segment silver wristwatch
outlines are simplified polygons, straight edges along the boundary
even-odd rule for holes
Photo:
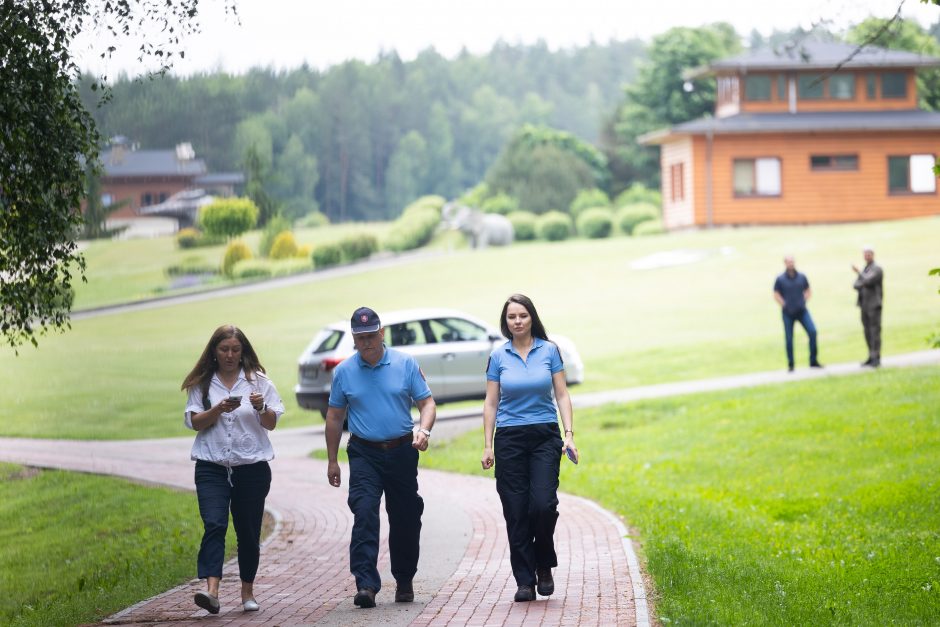
[[[430,438],[432,432],[428,429],[423,428],[419,428],[418,431],[424,434],[428,438]]]

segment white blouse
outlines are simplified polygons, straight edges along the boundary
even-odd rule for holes
[[[276,413],[276,423],[284,413],[284,405],[272,381],[262,373],[255,373],[253,382],[248,381],[242,369],[233,387],[230,391],[220,380],[217,374],[213,374],[208,391],[210,405],[214,406],[230,395],[242,395],[241,404],[235,411],[222,413],[217,422],[210,427],[197,432],[191,452],[191,459],[213,462],[227,467],[240,466],[274,459],[274,450],[268,436],[268,430],[262,426],[259,413],[252,407],[248,395],[256,391],[262,393],[268,408]],[[204,411],[202,386],[197,385],[190,389],[183,422],[187,428],[193,429],[191,416]]]

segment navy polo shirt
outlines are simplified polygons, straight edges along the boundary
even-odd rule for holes
[[[396,438],[413,431],[411,408],[413,401],[419,401],[431,396],[431,392],[415,358],[407,354],[386,347],[383,355],[374,367],[362,359],[358,352],[342,362],[334,369],[330,395],[328,403],[330,407],[347,409],[347,420],[350,433],[367,440],[380,441]]]
[[[780,293],[784,300],[784,309],[787,314],[792,315],[796,315],[805,309],[806,304],[804,292],[809,289],[809,283],[807,277],[803,274],[797,271],[792,278],[785,272],[778,276],[774,284],[774,291]]]
[[[500,386],[500,396],[496,417],[496,427],[502,427],[557,422],[557,411],[553,395],[552,375],[565,369],[557,347],[554,343],[535,337],[533,345],[524,361],[509,341],[492,351],[487,365],[486,380],[498,382]]]

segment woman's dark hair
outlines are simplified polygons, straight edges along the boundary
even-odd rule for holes
[[[527,296],[520,294],[512,294],[505,303],[502,309],[500,321],[500,328],[503,335],[508,339],[512,340],[512,335],[506,319],[508,308],[511,303],[515,303],[523,306],[527,311],[532,321],[531,332],[533,336],[548,341],[547,334],[534,305],[531,300]]]
[[[255,372],[266,372],[252,346],[242,331],[233,325],[224,325],[217,328],[213,333],[192,371],[187,375],[182,384],[181,389],[188,390],[197,385],[201,386],[205,395],[212,377],[218,368],[215,354],[217,346],[224,340],[235,338],[242,345],[241,366],[250,382]]]

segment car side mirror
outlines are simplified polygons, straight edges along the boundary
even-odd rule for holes
[[[494,342],[498,341],[502,339],[502,336],[494,334],[489,334],[488,338],[490,342]]]

